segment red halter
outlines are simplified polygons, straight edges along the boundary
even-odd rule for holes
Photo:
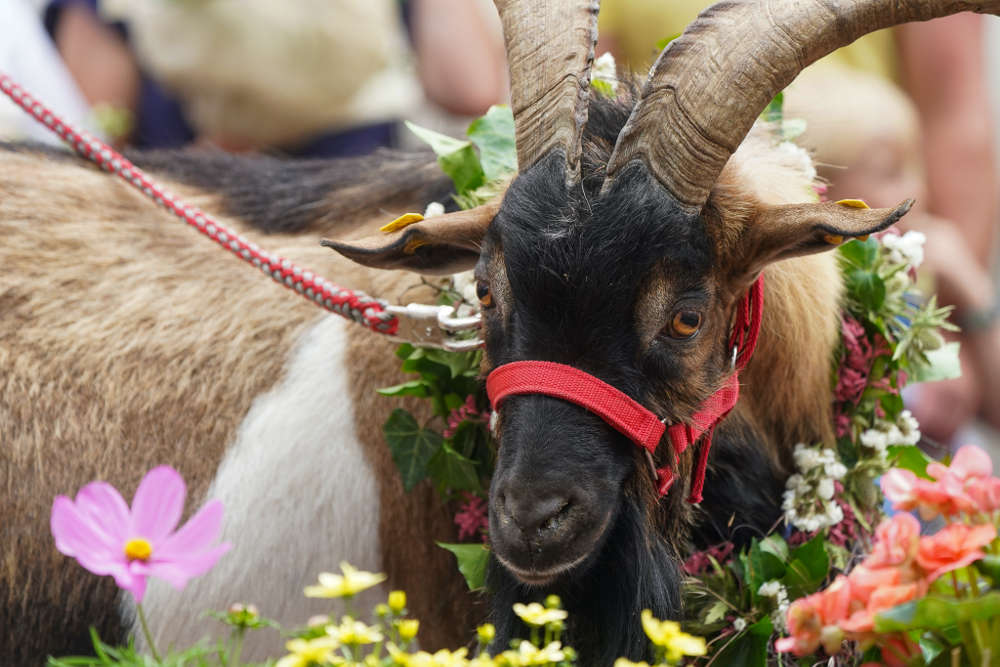
[[[733,371],[721,388],[706,399],[688,422],[668,426],[652,412],[616,388],[577,368],[557,363],[541,361],[521,361],[509,363],[494,369],[487,378],[486,389],[494,411],[506,396],[524,394],[542,394],[572,402],[592,412],[650,454],[654,454],[665,430],[670,438],[676,464],[680,454],[706,435],[694,472],[689,502],[701,503],[708,456],[715,427],[736,405],[739,395],[738,373],[747,365],[757,343],[761,326],[763,307],[763,275],[761,275],[740,302],[730,341],[733,352]],[[656,471],[660,496],[665,495],[675,480],[674,467],[667,465]]]

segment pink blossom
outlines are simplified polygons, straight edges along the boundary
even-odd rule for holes
[[[731,556],[735,548],[734,542],[725,542],[714,546],[705,550],[692,553],[684,563],[683,568],[686,573],[693,576],[700,574],[708,570],[711,566],[711,558],[721,564],[725,563]]]
[[[455,523],[459,529],[458,540],[464,540],[479,535],[485,536],[485,531],[488,525],[488,510],[485,500],[481,497],[464,491],[463,495],[465,501],[460,507],[454,518]]]
[[[835,392],[835,398],[839,401],[849,402],[853,404],[859,401],[867,385],[867,374],[864,374],[853,368],[842,366]]]
[[[119,587],[132,593],[138,603],[142,601],[148,577],[154,576],[165,580],[177,589],[183,588],[189,579],[207,572],[230,547],[229,543],[214,544],[221,526],[223,507],[219,500],[212,500],[176,531],[182,513],[187,487],[178,472],[169,466],[160,466],[148,472],[140,483],[130,508],[116,489],[106,482],[93,482],[80,489],[74,500],[61,495],[54,500],[50,524],[57,548],[61,553],[74,558],[86,569],[95,574],[113,576]]]
[[[964,445],[957,451],[950,465],[946,466],[938,462],[928,463],[927,472],[933,478],[940,480],[951,477],[963,482],[969,479],[990,477],[992,473],[992,462],[988,454],[980,448],[973,445]]]
[[[837,438],[845,437],[850,434],[851,420],[848,415],[838,411],[834,419],[834,424]]]
[[[966,524],[956,523],[947,526],[934,535],[921,538],[916,558],[917,562],[928,574],[928,580],[932,581],[947,572],[964,567],[984,557],[983,547],[997,537],[996,528],[991,524],[970,526]]]
[[[920,524],[914,516],[906,513],[897,513],[890,518],[882,521],[876,529],[874,543],[871,554],[865,559],[865,565],[869,567],[888,567],[904,565],[912,561],[917,551],[920,532]]]

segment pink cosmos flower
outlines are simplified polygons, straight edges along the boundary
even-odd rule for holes
[[[106,482],[91,482],[78,491],[75,501],[60,495],[54,501],[50,524],[57,548],[61,553],[74,558],[86,569],[95,574],[113,576],[119,587],[132,593],[138,603],[142,601],[148,576],[154,576],[165,580],[179,590],[189,579],[207,572],[231,546],[228,542],[214,545],[220,530],[223,508],[221,501],[212,500],[175,532],[183,509],[186,487],[179,473],[169,466],[160,466],[148,472],[139,485],[130,508],[116,489]]]

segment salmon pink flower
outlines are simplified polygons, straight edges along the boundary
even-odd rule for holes
[[[920,524],[914,516],[904,513],[898,513],[881,522],[876,530],[872,552],[865,560],[865,565],[870,568],[888,567],[902,565],[911,561],[915,555],[917,550],[920,532]]]
[[[792,602],[787,614],[787,624],[790,637],[780,639],[775,642],[776,649],[780,652],[791,652],[800,657],[814,652],[821,643],[826,651],[831,654],[838,652],[845,635],[838,625],[847,617],[851,600],[851,588],[848,579],[840,574],[827,589]]]
[[[995,527],[991,524],[970,526],[966,524],[955,523],[947,526],[934,535],[921,537],[916,559],[917,563],[928,573],[928,580],[932,581],[947,572],[964,567],[985,556],[982,547],[990,543],[997,535]]]
[[[116,489],[106,482],[93,482],[80,489],[75,500],[60,495],[54,501],[50,524],[57,548],[61,553],[74,558],[86,569],[95,574],[113,576],[119,587],[132,593],[137,602],[141,603],[149,576],[162,578],[179,590],[189,579],[202,574],[214,566],[219,557],[231,548],[229,543],[214,544],[220,531],[223,507],[220,501],[210,501],[185,524],[175,531],[183,510],[186,486],[178,472],[169,466],[160,466],[147,473],[139,485],[130,508]]]
[[[952,476],[963,482],[972,478],[984,478],[992,475],[992,462],[988,454],[978,447],[971,445],[965,445],[957,451],[949,466],[936,462],[929,463],[927,467],[927,473],[936,479],[941,480]]]

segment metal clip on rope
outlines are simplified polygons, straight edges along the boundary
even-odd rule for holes
[[[405,306],[387,306],[386,311],[396,317],[398,324],[394,337],[425,347],[431,347],[458,352],[478,349],[484,342],[477,337],[469,338],[460,338],[455,334],[476,329],[481,326],[481,316],[477,314],[469,317],[455,317],[455,307],[444,305],[439,306],[423,304],[412,303]]]

